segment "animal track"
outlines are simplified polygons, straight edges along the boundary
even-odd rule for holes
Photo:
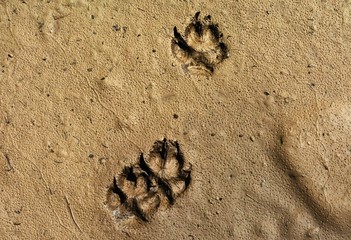
[[[213,23],[210,15],[206,16],[201,21],[199,18],[200,12],[197,12],[189,25],[185,28],[185,40],[178,31],[176,27],[174,27],[174,36],[171,45],[171,49],[174,56],[180,61],[185,72],[189,72],[190,74],[205,75],[213,74],[215,66],[228,57],[228,49],[225,43],[222,42],[223,34],[218,30],[218,25]]]
[[[143,154],[140,155],[138,163],[124,168],[121,174],[114,178],[112,184],[108,190],[107,195],[107,205],[118,222],[119,221],[134,218],[148,222],[157,210],[174,204],[176,198],[180,195],[189,187],[191,180],[191,165],[185,163],[184,157],[177,141],[164,139],[161,141],[156,141],[153,146],[147,159]]]

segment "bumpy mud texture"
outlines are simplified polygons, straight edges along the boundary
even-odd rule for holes
[[[179,196],[189,187],[191,180],[191,165],[186,165],[184,158],[177,141],[167,140],[165,139],[161,141],[156,141],[147,159],[141,153],[138,163],[124,168],[121,174],[114,178],[112,184],[107,193],[107,200],[108,206],[117,221],[125,220],[133,218],[148,222],[154,214],[159,208],[165,208],[174,204],[175,200]]]
[[[218,25],[213,23],[210,15],[206,16],[201,21],[199,18],[200,12],[197,12],[192,21],[185,29],[185,38],[179,33],[176,27],[174,27],[174,36],[172,40],[171,47],[173,55],[180,61],[185,72],[196,75],[211,75],[214,71],[215,66],[228,57],[228,47],[222,42],[223,34],[218,30]]]

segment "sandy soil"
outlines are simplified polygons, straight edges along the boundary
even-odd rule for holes
[[[156,1],[72,0],[0,0],[0,234],[2,239],[351,239],[350,169],[351,163],[351,91],[350,75],[351,53],[351,1],[258,1],[210,1],[184,0]],[[192,181],[188,190],[177,198],[173,206],[156,212],[149,223],[116,222],[107,206],[107,190],[124,166],[135,164],[141,152],[148,153],[155,141],[164,138],[178,140],[186,159],[192,166]],[[186,75],[177,59],[172,55],[171,44],[174,25],[182,34],[197,10],[210,15],[218,25],[231,55],[217,66],[211,76]]]

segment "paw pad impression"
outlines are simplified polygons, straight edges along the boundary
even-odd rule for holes
[[[141,154],[137,163],[131,166],[126,166],[118,176],[113,178],[113,182],[107,193],[107,205],[110,210],[117,221],[133,218],[146,222],[150,221],[151,218],[158,209],[173,205],[177,197],[181,195],[189,187],[191,180],[191,165],[185,163],[184,157],[180,149],[179,142],[165,139],[161,141],[156,141],[150,151],[148,158]]]
[[[202,19],[199,19],[200,12],[197,12],[189,25],[185,28],[185,35],[184,39],[178,31],[176,27],[174,27],[174,36],[171,45],[171,49],[174,56],[180,61],[185,72],[189,72],[190,74],[203,75],[211,75],[214,71],[215,66],[228,57],[228,49],[225,43],[222,42],[223,34],[218,30],[218,25],[212,22],[210,14]]]

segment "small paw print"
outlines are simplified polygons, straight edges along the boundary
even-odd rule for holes
[[[200,12],[197,12],[189,25],[185,28],[185,35],[184,39],[178,31],[176,27],[174,27],[174,36],[172,40],[171,47],[172,53],[182,65],[183,70],[188,73],[196,75],[211,75],[214,71],[215,66],[222,62],[226,58],[229,56],[228,52],[228,48],[224,42],[222,42],[223,34],[218,30],[218,25],[212,22],[210,15],[206,16],[201,20],[199,18]]]
[[[134,218],[148,223],[152,217],[160,207],[166,207],[174,204],[176,198],[182,194],[189,187],[191,180],[191,165],[186,164],[178,142],[164,139],[163,141],[156,141],[147,158],[141,153],[138,163],[125,167],[118,177],[114,177],[113,182],[107,193],[107,205],[115,219],[118,221]]]

